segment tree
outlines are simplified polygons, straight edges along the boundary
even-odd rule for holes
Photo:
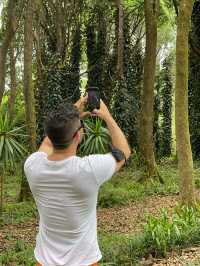
[[[27,7],[25,16],[24,29],[24,96],[25,104],[26,122],[27,130],[29,138],[29,151],[31,152],[35,151],[36,147],[36,126],[35,105],[34,90],[33,86],[32,75],[32,64],[33,42],[33,10],[34,6],[33,5],[33,1],[29,0],[27,3]]]
[[[107,48],[107,44],[106,40],[107,34],[107,21],[106,23],[107,16],[106,7],[100,4],[96,4],[93,10],[90,15],[90,18],[88,22],[86,31],[87,37],[86,43],[87,45],[87,50],[88,72],[88,86],[95,86],[99,88],[102,98],[105,98],[105,73],[107,54],[106,50]]]
[[[124,12],[122,4],[122,1],[116,1],[117,5],[117,11],[118,17],[117,17],[115,34],[117,41],[117,58],[116,73],[115,77],[116,81],[114,83],[115,86],[113,90],[112,105],[112,110],[114,117],[125,134],[127,138],[131,135],[131,130],[133,126],[133,114],[132,110],[133,108],[131,100],[132,93],[128,92],[128,82],[131,83],[129,79],[129,74],[131,74],[126,67],[128,62],[130,64],[133,62],[128,61],[126,57],[131,56],[129,47],[127,47],[126,42],[129,37],[130,41],[130,37],[129,30],[130,32],[128,16],[124,22]]]
[[[144,70],[143,89],[141,101],[141,109],[140,132],[140,152],[145,164],[148,176],[152,177],[157,175],[157,170],[155,158],[154,154],[153,133],[153,117],[154,95],[154,86],[156,63],[156,57],[157,35],[157,23],[158,9],[159,1],[155,0],[144,0],[145,14],[146,36],[145,58],[144,63]]]
[[[171,64],[172,59],[170,55],[163,60],[163,68],[161,72],[162,84],[161,96],[162,100],[162,115],[161,136],[162,145],[161,146],[161,155],[164,156],[169,156],[171,155],[172,143],[172,89],[173,87],[171,73]]]
[[[8,104],[8,108],[9,112],[10,120],[12,120],[13,116],[14,107],[16,95],[17,89],[16,72],[16,58],[15,53],[14,40],[11,44],[9,53],[10,59],[10,95]]]
[[[193,161],[191,147],[190,142],[190,138],[188,116],[188,38],[190,27],[190,22],[193,4],[193,1],[181,0],[179,5],[178,18],[177,34],[176,47],[176,77],[175,100],[175,110],[176,132],[178,163],[179,173],[181,182],[180,187],[181,195],[181,199],[182,203],[189,204],[194,204],[195,202],[194,186],[193,169]]]
[[[87,50],[88,68],[88,86],[98,86],[98,76],[97,67],[96,48],[96,34],[95,25],[91,18],[88,23],[86,31],[87,37]]]
[[[26,125],[28,136],[28,149],[30,153],[34,152],[36,149],[36,125],[35,104],[34,91],[32,77],[32,64],[33,42],[33,14],[34,4],[33,0],[28,0],[25,14],[24,29],[24,93],[25,109],[26,121]],[[22,180],[20,196],[20,200],[23,200],[25,198],[29,198],[30,194],[30,190],[26,179],[23,174]]]
[[[160,98],[161,86],[162,81],[161,78],[160,71],[158,71],[158,72],[155,79],[154,99],[154,118],[153,127],[154,145],[154,150],[157,158],[161,157],[160,156],[161,146],[161,130],[160,125],[161,107],[161,96]]]
[[[117,72],[118,76],[120,79],[123,78],[124,60],[124,30],[123,32],[124,26],[124,15],[123,4],[123,0],[116,0],[116,4],[118,9],[118,40],[117,57]]]
[[[74,88],[73,96],[71,100],[73,102],[77,101],[80,97],[80,88],[79,90],[80,82],[80,70],[81,52],[82,52],[81,47],[81,26],[82,25],[78,24],[74,34],[74,36],[72,44],[71,59],[70,65],[72,74],[71,81]]]
[[[104,41],[106,37],[106,59],[103,61],[105,62],[104,67],[104,77],[103,81],[104,87],[104,93],[102,94],[102,98],[105,103],[109,106],[111,105],[113,93],[115,88],[117,78],[116,80],[117,53],[117,49],[118,23],[118,18],[119,18],[117,9],[115,9],[113,13],[112,12],[111,17],[115,24],[114,38],[112,38],[110,32],[112,32],[110,27],[110,30],[108,20],[106,25],[107,29],[105,33],[105,29],[104,31],[104,35],[108,35],[104,37]],[[103,35],[103,27],[102,27],[101,31]],[[102,26],[105,26],[105,23],[101,23],[103,24]],[[101,42],[103,46],[103,42],[101,41]],[[99,30],[99,34],[100,36],[100,32]],[[105,15],[105,10],[104,13]]]
[[[106,60],[108,56],[107,53],[107,42],[106,40],[107,36],[107,32],[106,11],[106,7],[103,7],[99,6],[97,12],[97,25],[98,29],[97,34],[97,44],[96,49],[97,65],[98,81],[97,85],[100,89],[102,97],[106,98],[105,97],[105,81],[104,83],[105,74]]]
[[[18,1],[9,0],[7,9],[8,9],[7,21],[4,34],[3,39],[0,45],[0,104],[1,104],[4,92],[5,86],[6,65],[6,61],[8,50],[14,36],[16,29],[16,15],[15,17],[16,3]]]

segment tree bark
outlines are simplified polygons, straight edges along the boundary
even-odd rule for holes
[[[4,201],[3,197],[4,193],[3,192],[4,188],[3,183],[4,185],[4,169],[3,169],[0,175],[0,187],[1,185],[0,190],[0,219],[2,217],[3,213],[3,199]]]
[[[193,161],[190,140],[189,126],[188,117],[188,43],[190,26],[191,22],[190,23],[192,13],[193,1],[181,0],[179,7],[178,24],[177,29],[176,52],[176,78],[175,101],[175,110],[176,132],[178,163],[179,173],[181,182],[180,187],[181,195],[181,199],[182,203],[187,204],[194,204],[195,202],[194,184],[193,171]]]
[[[57,43],[56,45],[57,49],[57,53],[59,54],[63,61],[65,57],[65,30],[64,23],[63,12],[62,7],[60,1],[57,0],[56,3],[56,14],[55,18],[56,30]]]
[[[28,0],[27,5],[25,17],[24,34],[24,95],[25,105],[26,121],[27,131],[29,138],[29,151],[31,152],[35,151],[36,147],[36,125],[35,104],[34,91],[33,87],[32,76],[32,62],[33,40],[33,2],[32,0]]]
[[[118,39],[117,56],[117,72],[119,79],[123,78],[124,76],[124,40],[124,17],[123,4],[123,0],[116,0],[116,4],[118,9]]]
[[[14,42],[12,42],[9,53],[10,57],[10,95],[8,104],[8,108],[9,112],[10,120],[12,120],[13,116],[14,107],[16,95],[17,88],[16,75],[16,58],[14,52],[15,51],[14,46]]]
[[[143,89],[141,99],[141,109],[140,132],[140,149],[141,155],[146,167],[147,173],[149,177],[157,176],[157,170],[155,158],[154,154],[153,133],[153,117],[154,95],[154,87],[156,64],[156,59],[157,37],[157,21],[159,1],[157,0],[144,0],[145,8],[145,14],[146,36],[146,46],[145,51],[144,70]]]
[[[36,124],[35,103],[34,92],[32,78],[32,63],[33,41],[33,18],[34,0],[27,0],[27,6],[25,14],[24,31],[24,97],[25,105],[26,125],[28,136],[28,140],[29,150],[30,154],[36,150]],[[21,189],[19,197],[19,201],[22,201],[31,197],[30,189],[26,178],[22,169],[22,174]]]
[[[1,104],[5,88],[5,84],[6,66],[6,59],[9,47],[12,40],[14,36],[16,29],[16,18],[15,13],[16,5],[16,1],[10,0],[8,2],[8,17],[5,31],[5,35],[3,38],[2,43],[0,46],[0,104]]]

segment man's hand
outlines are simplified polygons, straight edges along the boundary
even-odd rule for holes
[[[108,119],[112,118],[112,116],[104,102],[101,100],[100,101],[100,109],[94,109],[92,113],[93,114],[97,115],[99,117],[105,121]]]
[[[81,96],[81,98],[74,104],[78,109],[80,113],[80,118],[82,118],[88,115],[92,115],[91,114],[90,112],[84,112],[85,105],[87,104],[88,99],[88,95],[84,96],[85,97]]]

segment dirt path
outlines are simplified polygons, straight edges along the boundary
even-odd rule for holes
[[[123,233],[128,234],[140,231],[145,220],[145,214],[150,213],[155,216],[159,215],[161,208],[166,208],[170,211],[176,206],[178,198],[177,196],[155,196],[151,197],[147,197],[141,202],[132,203],[128,205],[120,207],[110,208],[98,209],[98,224],[99,228],[105,232],[114,233],[119,233],[119,234]]]
[[[34,246],[35,241],[35,237],[38,229],[38,224],[36,220],[34,219],[29,220],[31,221],[22,224],[12,225],[5,225],[0,228],[0,254],[1,252],[1,251],[8,250],[15,245],[16,241],[23,241],[26,243],[31,245],[32,243]]]

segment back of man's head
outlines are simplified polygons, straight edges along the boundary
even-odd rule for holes
[[[77,108],[71,103],[62,103],[46,117],[45,124],[45,131],[47,135],[51,141],[55,149],[66,149],[72,142],[74,133],[78,127],[80,122],[79,112]]]

